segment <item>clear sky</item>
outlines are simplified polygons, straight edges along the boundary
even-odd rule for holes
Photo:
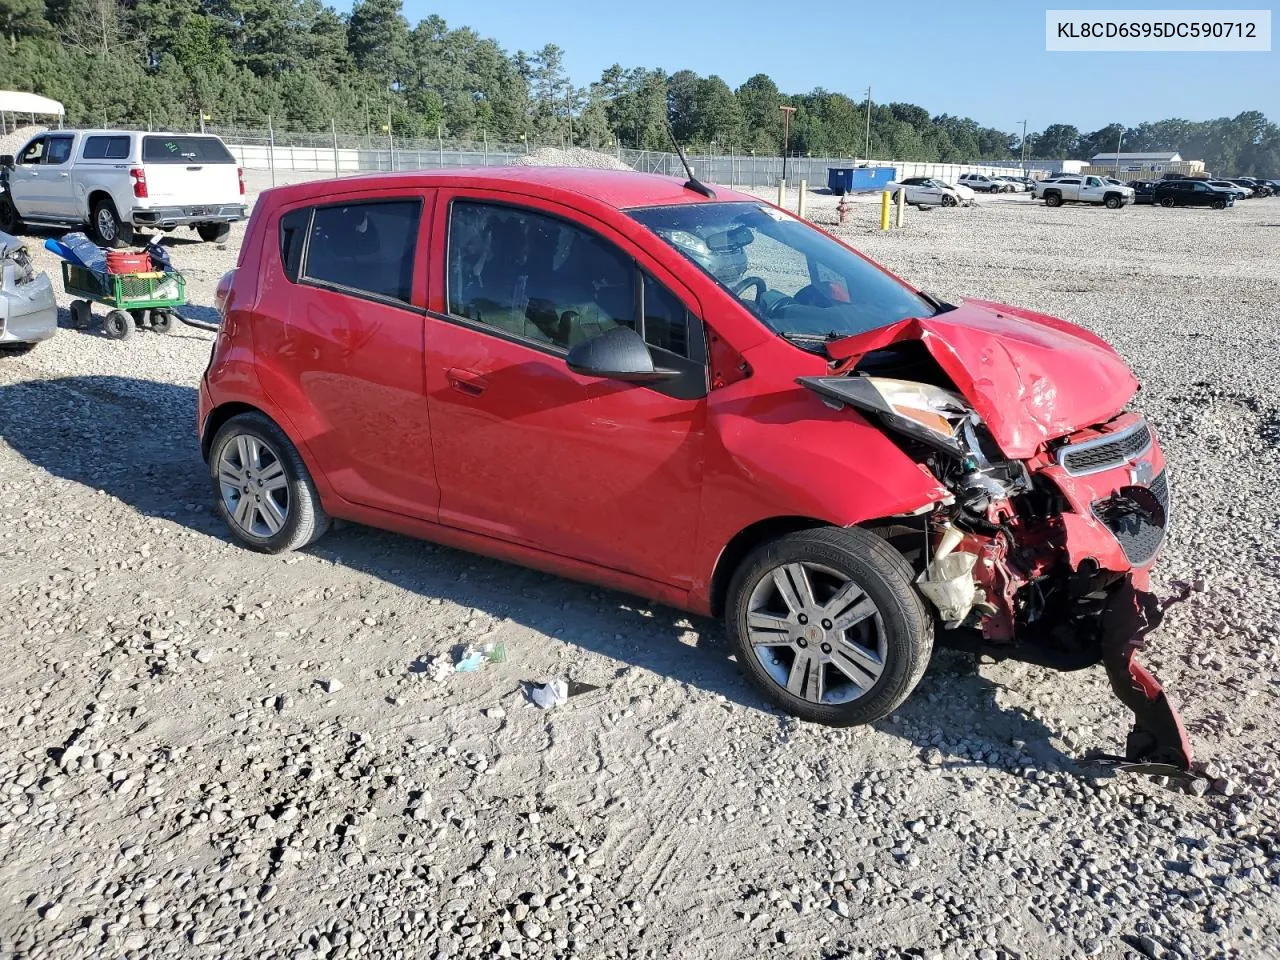
[[[1045,9],[1100,8],[1103,3],[1065,0],[1050,4],[997,0],[949,4],[932,0],[833,0],[795,4],[773,0],[605,0],[405,0],[405,14],[411,24],[435,12],[452,27],[469,26],[508,49],[532,51],[551,41],[566,50],[566,67],[575,83],[585,86],[613,63],[719,75],[733,88],[757,72],[768,73],[785,93],[804,93],[818,86],[861,100],[869,83],[875,102],[913,102],[936,114],[969,115],[984,125],[1020,134],[1023,117],[1032,132],[1055,122],[1074,124],[1086,133],[1116,121],[1128,125],[1174,117],[1200,121],[1256,108],[1280,123],[1280,58],[1275,41],[1270,53],[1049,53],[1045,51]],[[1111,0],[1110,9],[1202,9],[1214,4]],[[1271,0],[1241,0],[1236,8],[1261,8]],[[1280,29],[1280,16],[1273,15],[1273,34]]]

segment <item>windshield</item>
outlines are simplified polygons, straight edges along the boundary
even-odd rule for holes
[[[777,334],[800,339],[836,339],[880,328],[908,318],[933,316],[937,311],[928,301],[847,248],[802,221],[765,204],[743,203],[703,203],[632,210],[627,213],[701,268]]]

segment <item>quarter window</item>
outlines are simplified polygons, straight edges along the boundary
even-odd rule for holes
[[[454,201],[450,214],[448,246],[448,301],[450,314],[489,326],[515,336],[564,349],[620,326],[635,327],[637,270],[632,260],[604,239],[567,221],[527,210],[471,201]]]
[[[682,357],[689,357],[689,315],[683,303],[667,289],[647,274],[644,274],[643,289],[644,321],[644,339],[649,345]]]
[[[303,276],[311,281],[408,303],[412,301],[412,280],[421,211],[420,199],[372,201],[314,208],[308,239]],[[285,236],[282,228],[282,255],[285,251]]]

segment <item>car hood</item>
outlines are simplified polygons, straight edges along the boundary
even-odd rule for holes
[[[972,199],[974,195],[973,189],[965,184],[948,184],[948,186],[960,196]]]
[[[1032,457],[1045,442],[1110,419],[1135,395],[1139,385],[1129,368],[1107,343],[1087,331],[1057,318],[988,301],[966,300],[953,309],[929,318],[907,319],[880,329],[830,342],[827,353],[836,361],[854,361],[865,354],[907,340],[919,340],[976,411],[1005,455],[1016,460]]]

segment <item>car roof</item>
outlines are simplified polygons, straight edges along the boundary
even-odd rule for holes
[[[582,197],[619,210],[651,206],[719,202],[763,202],[760,198],[713,185],[714,200],[684,186],[683,178],[628,171],[566,167],[504,166],[415,171],[399,173],[378,173],[315,181],[275,188],[267,192],[279,203],[326,197],[335,191],[335,184],[373,190],[421,187],[477,187],[498,190],[517,186],[522,193],[534,192],[551,197],[557,195]]]

